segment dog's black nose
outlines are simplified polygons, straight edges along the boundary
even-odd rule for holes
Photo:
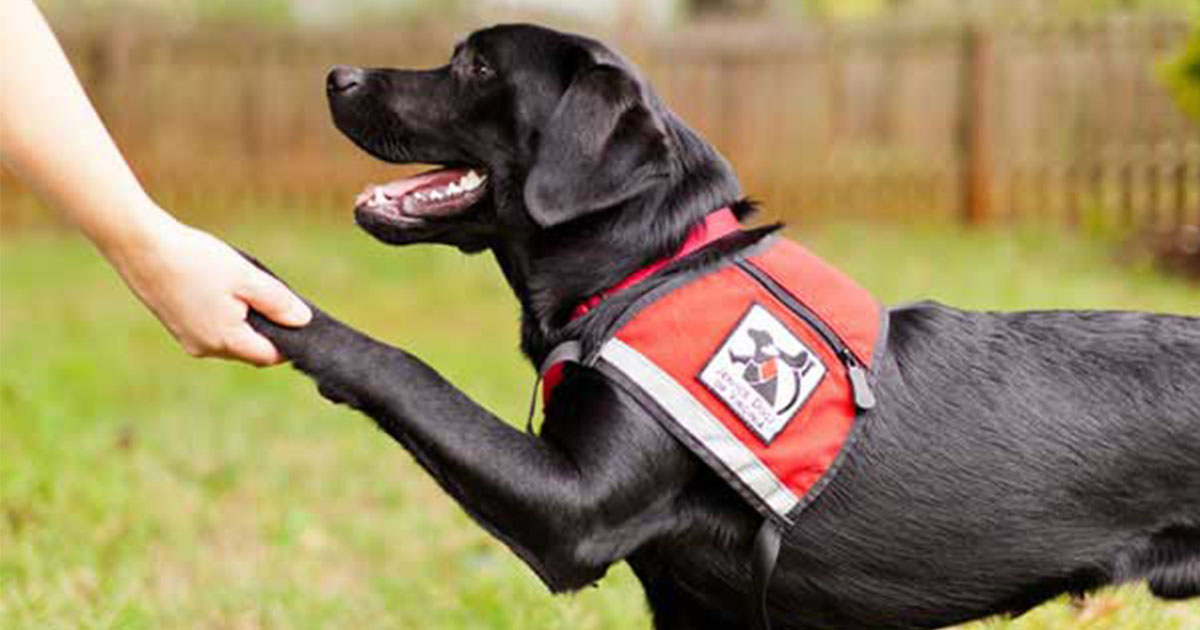
[[[327,75],[326,88],[328,93],[333,94],[341,94],[349,92],[361,85],[363,81],[364,73],[362,69],[356,67],[339,65],[332,68]]]

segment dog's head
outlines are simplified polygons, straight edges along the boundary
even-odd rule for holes
[[[737,198],[737,183],[721,157],[673,118],[627,60],[595,40],[528,25],[503,25],[475,32],[455,48],[448,65],[429,70],[334,68],[327,78],[328,97],[336,126],[368,153],[390,162],[442,164],[442,168],[422,175],[369,188],[356,200],[356,221],[371,234],[387,243],[442,242],[473,252],[496,245],[499,240],[533,236],[648,196],[664,197],[681,183],[688,168],[708,169],[691,188],[714,198],[696,205],[706,212]],[[661,208],[662,203],[647,203],[640,208]],[[677,223],[695,218],[672,217]]]

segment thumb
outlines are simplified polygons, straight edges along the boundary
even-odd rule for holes
[[[284,359],[269,340],[256,332],[250,326],[243,322],[240,326],[229,333],[226,338],[220,355],[241,360],[259,367],[266,367],[280,362]]]
[[[249,306],[276,323],[287,326],[298,327],[306,324],[312,319],[312,312],[307,305],[278,280],[256,269],[251,280],[240,296]]]

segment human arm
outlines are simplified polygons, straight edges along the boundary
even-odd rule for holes
[[[0,93],[0,159],[50,205],[59,210],[93,242],[139,298],[149,307],[191,355],[235,358],[259,365],[275,364],[281,357],[272,345],[244,322],[251,307],[279,323],[291,326],[305,325],[311,316],[307,307],[277,280],[253,267],[229,246],[213,236],[180,223],[158,205],[144,191],[90,103],[51,30],[31,0],[0,0],[0,53],[6,86]]]

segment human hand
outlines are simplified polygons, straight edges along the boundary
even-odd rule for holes
[[[192,355],[233,358],[257,365],[270,365],[282,360],[276,349],[245,322],[250,307],[278,323],[291,326],[305,325],[312,316],[307,306],[277,280],[259,270],[220,240],[177,222],[147,196],[92,107],[48,25],[31,1],[0,1],[0,60],[4,61],[5,79],[20,89],[0,90],[0,134],[4,139],[3,164],[22,176],[48,203],[63,212],[109,258],[129,286]]]
[[[282,356],[269,341],[251,328],[246,321],[248,310],[252,308],[278,324],[295,327],[307,324],[312,316],[310,309],[282,283],[254,266],[227,244],[209,234],[164,217],[143,229],[132,231],[135,235],[115,246],[102,248],[129,286],[192,356],[231,358],[262,367],[282,362]]]

